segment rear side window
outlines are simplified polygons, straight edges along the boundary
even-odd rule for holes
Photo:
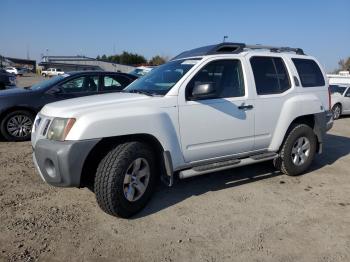
[[[300,78],[302,86],[305,87],[312,87],[323,86],[325,85],[325,81],[322,73],[319,67],[315,61],[314,60],[306,59],[293,58],[292,60],[296,68]]]
[[[289,89],[291,86],[289,76],[286,68],[282,58],[276,57],[261,57],[256,56],[251,58],[250,61],[253,70],[256,88],[258,95],[277,94],[282,93]]]

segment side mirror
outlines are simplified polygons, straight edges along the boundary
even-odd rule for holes
[[[207,99],[216,97],[216,93],[215,84],[212,82],[197,82],[194,87],[192,91],[191,98],[193,100],[203,99]]]
[[[63,92],[61,87],[57,86],[56,86],[52,88],[47,91],[47,94],[54,95],[59,94]]]

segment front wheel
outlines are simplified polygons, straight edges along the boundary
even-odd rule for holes
[[[5,139],[9,141],[25,141],[30,139],[31,135],[31,131],[34,119],[34,116],[30,112],[22,110],[18,110],[20,111],[15,111],[10,113],[6,116],[5,116],[1,122],[0,126],[1,132]]]
[[[127,218],[135,214],[145,207],[151,196],[154,190],[156,179],[156,172],[154,154],[152,150],[148,145],[138,142],[127,142],[118,145],[113,149],[103,158],[98,167],[95,178],[94,186],[97,202],[101,209],[107,213],[116,216]]]
[[[311,127],[305,124],[297,124],[292,127],[285,141],[284,142],[280,151],[279,157],[274,160],[275,167],[285,174],[291,176],[295,176],[300,174],[307,170],[311,164],[315,156],[317,143],[317,139]]]

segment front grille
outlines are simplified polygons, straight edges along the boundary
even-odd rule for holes
[[[44,128],[42,132],[42,134],[44,137],[47,133],[49,126],[51,122],[50,118],[49,120],[48,118],[45,123]]]

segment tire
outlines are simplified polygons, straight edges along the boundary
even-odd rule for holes
[[[114,147],[101,161],[98,166],[94,183],[94,190],[97,202],[101,209],[108,214],[125,218],[127,218],[135,214],[144,208],[149,200],[154,190],[156,182],[156,176],[155,159],[153,151],[148,145],[138,142],[125,142]],[[143,174],[147,173],[147,163],[149,171],[148,183],[146,183],[146,179],[143,180],[143,185],[145,185],[145,190],[142,195],[136,186],[132,186],[133,182],[127,184],[126,181],[134,181],[137,185],[138,178],[135,180],[127,174],[131,174],[137,165],[135,163],[140,160],[141,162],[139,171],[143,170]],[[137,178],[141,172],[135,174]],[[133,195],[136,199],[131,199]]]
[[[4,83],[0,83],[0,90],[5,90],[6,88]]]
[[[46,78],[47,75],[44,73],[41,75]]]
[[[22,141],[26,141],[30,139],[31,137],[31,131],[34,120],[34,115],[31,113],[27,111],[23,110],[17,110],[19,111],[15,111],[11,112],[4,117],[1,121],[0,125],[0,129],[3,136],[7,141],[15,142]],[[16,136],[14,129],[12,129],[16,127],[14,120],[17,119],[17,123],[20,122],[22,126],[18,128],[18,133]]]
[[[291,128],[289,133],[282,146],[279,156],[273,162],[275,167],[283,173],[290,176],[295,176],[301,174],[307,170],[311,164],[315,156],[317,143],[317,139],[311,127],[305,124],[296,124]],[[307,142],[309,143],[309,147],[307,147]],[[308,148],[308,150],[305,149]]]
[[[335,104],[332,109],[333,117],[334,120],[340,119],[338,118],[340,117],[342,112],[342,108],[341,104],[337,103],[339,104]]]

